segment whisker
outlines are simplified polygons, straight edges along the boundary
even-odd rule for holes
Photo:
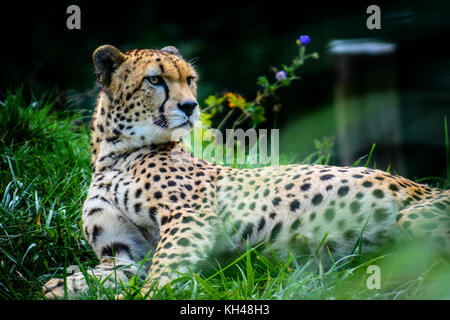
[[[199,57],[196,57],[192,58],[190,61],[189,59],[189,64],[193,65],[201,58]]]
[[[167,126],[167,120],[164,118],[161,117],[157,119],[153,122],[158,126],[163,127],[163,128]]]

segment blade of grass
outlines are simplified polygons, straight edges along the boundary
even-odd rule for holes
[[[373,143],[371,148],[366,162],[364,166],[364,167],[368,167],[370,163],[371,157],[372,159],[373,152],[375,148],[376,144],[374,143]]]
[[[444,120],[445,138],[445,144],[446,160],[447,178],[447,183],[449,183],[450,179],[450,149],[449,136],[448,131],[447,120],[446,116],[444,116]]]

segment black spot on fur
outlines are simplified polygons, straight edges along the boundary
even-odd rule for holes
[[[329,180],[335,177],[333,176],[335,175],[329,174],[327,174],[322,176],[321,175],[320,180],[324,181]]]
[[[258,232],[262,230],[264,227],[266,222],[264,217],[261,217],[258,223]]]
[[[281,198],[279,197],[275,197],[272,201],[272,202],[274,206],[278,206],[281,201]]]
[[[347,186],[343,186],[339,188],[338,191],[338,195],[341,197],[343,197],[348,194],[349,190],[349,187]]]
[[[300,208],[300,202],[297,200],[295,200],[291,202],[290,205],[290,210],[293,211],[294,211]]]
[[[172,244],[169,242],[165,244],[164,247],[166,249],[168,249],[172,247]]]
[[[248,224],[245,228],[242,234],[242,238],[245,240],[251,237],[251,235],[253,231],[253,224]]]
[[[102,258],[104,256],[109,256],[111,257],[119,255],[119,253],[121,253],[125,252],[127,255],[131,257],[131,255],[129,246],[123,243],[119,242],[115,242],[110,245],[108,245],[103,248],[102,249],[101,254]]]
[[[92,238],[93,236],[93,242],[95,243],[98,236],[100,236],[102,234],[103,230],[102,228],[96,225],[95,225],[93,229]]]
[[[100,212],[104,210],[101,208],[92,208],[92,209],[88,211],[87,216],[90,216],[98,212]]]
[[[374,218],[376,222],[380,222],[387,218],[388,216],[388,212],[387,210],[383,208],[378,208],[380,209],[376,209],[374,213]]]
[[[433,203],[433,204],[436,208],[440,210],[444,210],[446,207],[443,203],[437,202]]]
[[[293,230],[299,229],[297,228],[299,227],[301,223],[300,224],[300,219],[297,219],[292,223],[291,228]]]
[[[384,195],[383,191],[379,189],[375,189],[372,194],[377,198],[380,199],[384,197]]]
[[[354,201],[350,203],[350,207],[351,211],[353,214],[358,213],[361,207],[361,205],[358,201]]]
[[[134,205],[134,209],[136,213],[140,213],[141,211],[141,207],[142,207],[141,203],[137,203]]]
[[[292,183],[288,184],[285,186],[286,191],[287,190],[293,189],[291,188],[295,185]]]
[[[185,238],[180,238],[177,243],[179,245],[184,247],[189,246],[190,242],[189,239]]]
[[[272,241],[276,239],[280,232],[282,227],[282,223],[280,222],[278,222],[273,228],[270,236],[270,240]]]
[[[396,184],[390,184],[389,187],[389,189],[395,192],[395,191],[399,191],[399,190]]]
[[[362,184],[364,187],[369,188],[373,186],[373,183],[369,181],[364,181]]]
[[[140,197],[142,193],[142,189],[140,188],[138,188],[135,193],[135,197],[138,198]]]
[[[325,211],[324,216],[327,221],[329,221],[333,220],[333,219],[335,215],[335,210],[333,208],[329,208]]]
[[[155,207],[150,207],[149,210],[149,216],[152,221],[156,223],[157,208]]]
[[[313,197],[312,202],[312,204],[316,206],[318,205],[322,202],[323,198],[322,194],[317,194]]]
[[[303,191],[306,191],[310,189],[311,185],[312,184],[307,183],[305,184],[304,184],[299,188]]]

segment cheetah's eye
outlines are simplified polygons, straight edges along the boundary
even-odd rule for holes
[[[188,76],[186,79],[188,86],[190,86],[191,85],[193,80],[194,80],[194,77],[192,76]]]
[[[146,77],[146,80],[151,84],[155,86],[158,86],[163,84],[164,82],[163,78],[161,76],[157,75],[153,76],[150,76]]]

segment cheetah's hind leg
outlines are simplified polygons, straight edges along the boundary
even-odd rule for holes
[[[447,254],[450,253],[450,190],[440,192],[431,199],[424,199],[408,206],[399,211],[396,217],[396,222],[399,228],[410,237],[414,239],[419,239],[429,241],[432,245],[444,250]]]

